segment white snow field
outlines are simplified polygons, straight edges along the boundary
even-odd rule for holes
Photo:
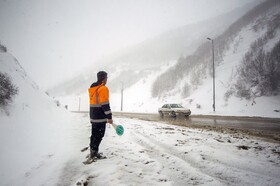
[[[115,118],[114,120],[116,124],[122,124],[125,129],[124,136],[118,136],[115,132],[112,126],[108,124],[106,133],[99,150],[108,158],[93,163],[89,165],[82,164],[88,152],[79,152],[79,148],[72,152],[72,158],[65,166],[59,180],[61,185],[72,185],[86,183],[90,185],[199,185],[280,185],[280,179],[279,175],[280,169],[280,145],[276,143],[268,142],[241,134],[237,133],[221,133],[199,129],[195,129],[155,122],[145,121],[135,119]],[[81,149],[88,144],[88,138],[90,131],[90,125],[82,124],[80,132],[81,142]],[[84,124],[88,120],[88,116],[84,114]]]
[[[1,131],[0,185],[11,185],[15,186],[30,185],[80,185],[97,186],[110,185],[114,186],[119,185],[213,185],[280,185],[280,144],[269,142],[239,133],[222,133],[200,129],[195,129],[154,122],[122,118],[114,118],[115,124],[122,124],[125,129],[124,136],[118,136],[111,125],[107,125],[106,133],[100,146],[100,150],[107,158],[88,165],[82,163],[89,152],[81,152],[80,150],[88,145],[91,128],[87,114],[76,114],[71,121],[66,119],[67,125],[55,126],[43,127],[44,131],[34,135],[29,127],[23,134],[19,132],[17,137],[13,135],[16,123],[9,123],[14,127],[6,128],[10,130],[4,138]],[[31,122],[32,128],[36,128],[37,123]],[[29,136],[22,135],[29,130]]]

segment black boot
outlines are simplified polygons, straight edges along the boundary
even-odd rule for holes
[[[98,152],[98,151],[91,149],[90,150],[90,157],[93,158],[99,159],[103,159],[106,157],[104,157],[99,153]]]

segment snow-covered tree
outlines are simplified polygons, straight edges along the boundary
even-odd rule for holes
[[[10,102],[12,101],[12,97],[18,93],[18,89],[12,82],[10,78],[7,74],[3,73],[0,72],[0,107],[5,106]]]

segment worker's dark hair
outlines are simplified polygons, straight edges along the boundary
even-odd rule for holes
[[[104,71],[99,71],[97,74],[97,82],[101,82],[107,77],[107,73]]]

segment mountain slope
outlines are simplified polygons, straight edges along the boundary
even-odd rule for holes
[[[110,74],[110,79],[109,83],[110,89],[113,92],[119,91],[121,82],[125,83],[126,87],[130,87],[143,77],[148,75],[159,68],[159,67],[177,59],[181,56],[191,55],[201,43],[204,43],[206,37],[210,35],[215,36],[220,34],[231,24],[255,6],[260,1],[256,1],[252,3],[223,15],[198,23],[181,27],[162,34],[157,37],[150,39],[131,47],[122,50],[114,54],[110,54],[101,60],[78,76],[49,90],[51,94],[56,96],[61,95],[67,95],[84,93],[88,87],[96,78],[96,74],[100,69],[105,70]]]
[[[279,2],[274,0],[269,0],[259,5],[235,22],[223,33],[215,38],[214,37],[215,49],[214,47],[215,55],[215,63],[218,67],[218,65],[223,62],[228,62],[223,59],[225,54],[228,50],[234,39],[240,34],[241,30],[248,26],[248,29],[256,29],[258,25],[260,27],[263,27],[256,31],[247,34],[245,40],[249,37],[253,40],[248,41],[246,51],[250,47],[251,43],[260,38],[267,28],[263,28],[276,22],[278,13],[280,12],[276,9],[279,7]],[[200,84],[203,79],[207,77],[212,76],[212,56],[211,43],[206,41],[196,50],[194,54],[186,57],[181,57],[178,62],[174,68],[161,75],[154,84],[153,91],[153,97],[159,96],[165,92],[172,90],[177,86],[177,82],[186,76],[190,75],[191,82],[185,86],[195,87]],[[238,48],[238,43],[235,44],[235,50],[239,49]],[[273,31],[277,32],[278,27],[274,27]],[[242,37],[241,35],[239,40],[242,41]],[[244,55],[243,53],[238,56]],[[170,77],[167,80],[166,77]],[[204,75],[208,74],[208,76]]]
[[[156,112],[158,107],[167,102],[177,102],[191,108],[193,114],[210,114],[251,116],[280,117],[279,113],[280,105],[279,92],[272,95],[261,96],[256,95],[248,99],[238,96],[232,87],[236,87],[236,82],[239,77],[239,72],[242,64],[247,62],[243,60],[247,53],[251,51],[252,47],[256,46],[255,42],[262,40],[262,47],[268,52],[273,51],[277,54],[277,44],[280,39],[278,19],[279,13],[279,1],[267,1],[253,9],[234,23],[222,34],[214,38],[215,45],[216,83],[216,94],[215,98],[216,104],[216,113],[212,111],[213,98],[212,67],[212,58],[211,43],[205,43],[200,46],[194,54],[186,57],[181,57],[174,66],[167,70],[159,76],[154,78],[152,85],[146,86],[142,83],[139,89],[132,87],[125,91],[131,95],[133,91],[140,95],[146,91],[151,92],[149,99],[144,99],[132,100],[128,97],[124,104],[126,106],[124,110],[138,112]],[[279,64],[279,62],[274,62],[274,64]],[[247,69],[247,73],[251,70]]]
[[[123,111],[134,112],[157,112],[158,108],[165,103],[175,102],[180,103],[192,110],[192,114],[210,114],[225,115],[248,116],[279,117],[280,105],[279,92],[275,91],[269,95],[260,95],[256,94],[248,99],[239,95],[236,83],[240,77],[240,70],[244,61],[245,56],[256,46],[255,42],[259,40],[263,41],[261,46],[267,53],[279,54],[276,46],[280,38],[278,22],[279,10],[279,1],[271,0],[262,3],[251,10],[233,23],[223,32],[214,37],[215,48],[215,73],[216,91],[215,100],[216,112],[213,112],[212,54],[211,43],[205,39],[203,42],[192,55],[182,56],[177,60],[171,61],[168,65],[143,71],[139,70],[130,71],[117,68],[109,79],[109,88],[111,89],[112,83],[118,87],[117,91],[111,91],[111,104],[113,111],[120,111],[121,97],[120,93],[122,80],[124,83],[124,96]],[[85,88],[82,93],[75,96],[64,97],[60,98],[64,104],[70,105],[70,110],[88,110],[88,96]],[[120,75],[130,78],[136,82],[127,85]],[[279,64],[276,60],[275,64]]]
[[[74,127],[75,119],[62,108],[58,107],[52,99],[39,89],[39,87],[28,76],[17,60],[10,53],[0,52],[0,72],[6,74],[10,77],[12,82],[18,89],[18,93],[8,105],[4,107],[0,107],[0,145],[1,149],[0,162],[1,166],[0,171],[1,178],[0,185],[54,185],[58,182],[57,178],[62,168],[61,162],[67,161],[69,157],[67,153],[74,147],[69,145],[73,141],[69,139],[70,133],[70,129]]]
[[[280,39],[280,29],[279,25],[280,5],[279,1],[271,0],[260,4],[234,23],[222,34],[214,39],[215,46],[216,86],[216,106],[220,114],[253,115],[279,117],[279,114],[274,112],[279,110],[279,89],[272,94],[259,94],[255,87],[260,85],[259,81],[254,84],[249,85],[245,79],[240,77],[240,70],[246,76],[253,72],[253,68],[248,68],[242,71],[244,64],[248,64],[248,52],[254,57],[256,52],[261,49],[265,50],[272,55],[277,56],[277,44]],[[158,77],[153,85],[152,94],[155,98],[159,98],[164,102],[176,97],[176,100],[180,100],[190,107],[198,113],[208,113],[211,111],[213,102],[212,93],[212,59],[211,42],[201,45],[194,54],[184,58],[180,58],[175,66]],[[279,63],[276,58],[273,62],[263,60],[260,64],[269,63],[263,68],[274,67],[279,68]],[[251,93],[249,98],[241,95],[246,91]],[[253,79],[260,77],[261,79],[265,76],[259,76],[256,72]],[[267,86],[262,89],[270,89]],[[258,50],[253,50],[256,46]],[[274,63],[274,66],[268,65]]]

